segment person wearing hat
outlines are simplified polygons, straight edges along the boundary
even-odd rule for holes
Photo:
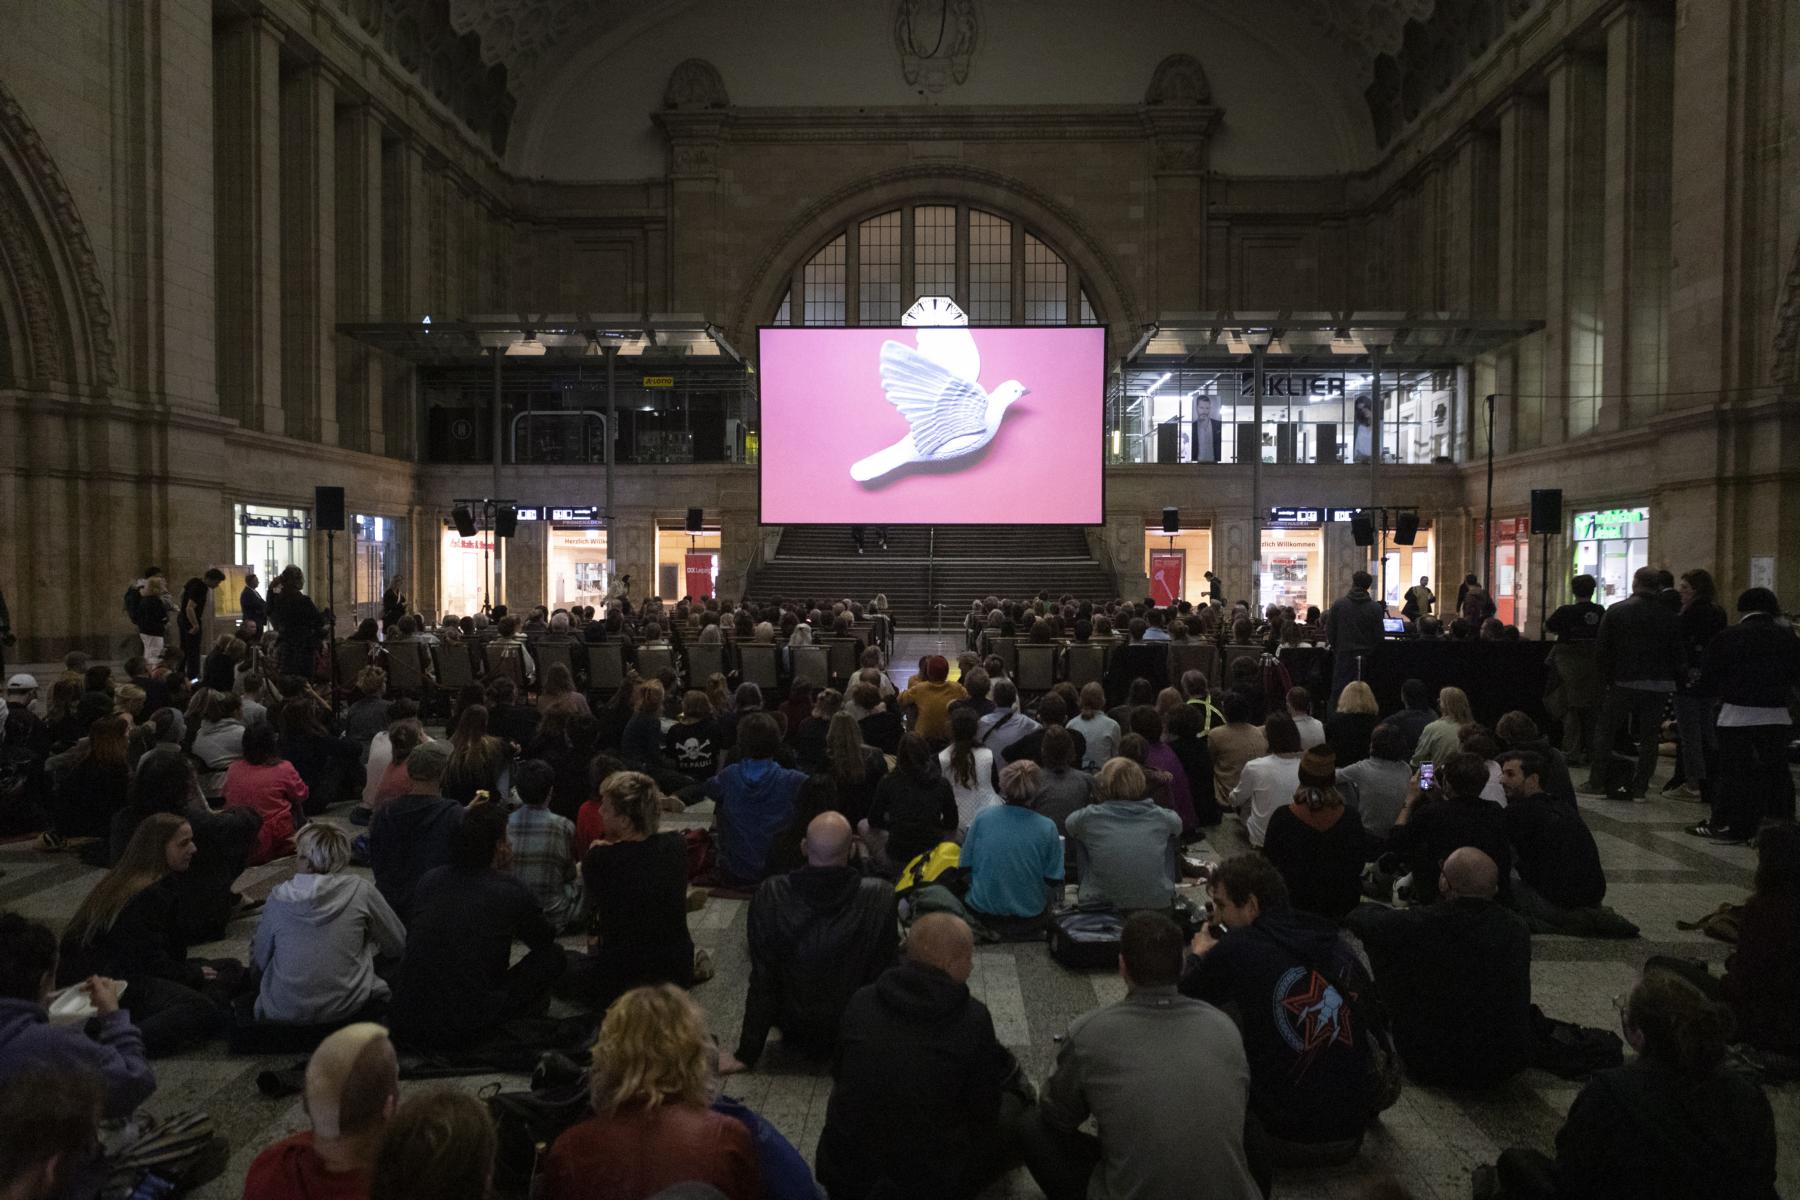
[[[365,1022],[346,1026],[327,1037],[309,1059],[304,1077],[304,1105],[312,1127],[266,1147],[253,1161],[245,1177],[243,1195],[261,1200],[361,1200],[369,1194],[370,1176],[381,1140],[399,1103],[397,1055],[383,1026]]]
[[[411,922],[410,908],[418,881],[427,872],[450,861],[450,842],[465,813],[462,806],[441,796],[441,782],[451,754],[448,741],[430,741],[415,748],[406,760],[408,790],[375,813],[369,825],[370,862],[378,890],[404,922]]]
[[[948,680],[948,660],[942,655],[930,655],[921,660],[919,673],[897,699],[902,712],[908,715],[912,724],[912,730],[939,749],[949,743],[951,733],[949,713],[950,705],[968,698],[967,690],[959,683]]]
[[[0,746],[6,747],[5,760],[10,763],[27,760],[34,761],[40,768],[49,755],[50,739],[49,730],[41,715],[32,710],[37,697],[37,680],[29,673],[17,673],[10,677],[6,686],[4,715],[0,722]]]
[[[1270,815],[1263,851],[1285,880],[1295,909],[1339,921],[1360,900],[1360,879],[1369,843],[1357,811],[1346,806],[1336,784],[1336,755],[1328,745],[1318,745],[1304,752],[1299,762],[1298,785],[1289,804]]]

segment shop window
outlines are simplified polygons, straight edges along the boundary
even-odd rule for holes
[[[698,533],[688,533],[680,522],[657,528],[657,594],[670,603],[685,596],[716,594],[721,536],[718,526],[706,526]]]
[[[1572,526],[1574,573],[1592,575],[1600,582],[1595,600],[1604,605],[1629,597],[1634,572],[1648,564],[1649,509],[1642,506],[1575,513]]]
[[[1260,542],[1261,570],[1258,593],[1262,605],[1278,604],[1292,608],[1303,616],[1308,606],[1325,607],[1324,581],[1322,569],[1324,536],[1322,527],[1263,528]]]
[[[1151,582],[1152,595],[1161,601],[1165,595],[1174,600],[1184,599],[1196,604],[1204,603],[1209,593],[1205,572],[1212,569],[1212,538],[1210,529],[1184,529],[1172,535],[1163,532],[1159,526],[1146,526],[1144,539],[1146,576]],[[1164,572],[1159,591],[1158,569],[1166,564],[1175,565],[1171,555],[1180,555],[1178,570]]]
[[[307,571],[307,530],[310,524],[308,510],[250,504],[235,504],[234,509],[235,543],[236,562],[259,575],[262,587],[266,588],[269,582],[289,565],[296,565]]]
[[[579,604],[601,608],[610,582],[606,531],[596,524],[592,526],[555,525],[547,532],[545,597],[550,609],[567,608]]]
[[[503,597],[490,595],[495,572],[495,556],[500,558],[500,577],[504,578],[504,538],[497,549],[491,530],[478,530],[474,536],[463,537],[453,528],[444,530],[441,542],[440,571],[440,612],[461,616],[478,614],[489,603],[502,603]]]

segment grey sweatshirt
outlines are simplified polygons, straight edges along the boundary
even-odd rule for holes
[[[374,999],[389,997],[390,989],[373,969],[376,956],[400,956],[405,946],[405,927],[371,881],[360,876],[300,874],[272,891],[250,947],[252,964],[264,972],[254,1012],[259,1020],[311,1024],[324,1023],[350,1017]]]

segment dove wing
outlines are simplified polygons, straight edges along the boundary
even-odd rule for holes
[[[909,420],[913,439],[919,453],[930,458],[951,439],[986,432],[987,395],[979,385],[951,374],[937,363],[899,342],[885,341],[880,354],[880,370],[885,397]]]
[[[972,383],[979,383],[981,369],[981,357],[969,328],[960,326],[928,326],[917,329],[916,340],[919,352],[952,374]]]

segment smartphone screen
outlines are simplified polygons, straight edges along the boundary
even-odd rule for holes
[[[1435,771],[1435,763],[1427,762],[1420,767],[1420,784],[1421,790],[1430,790],[1433,786]]]

